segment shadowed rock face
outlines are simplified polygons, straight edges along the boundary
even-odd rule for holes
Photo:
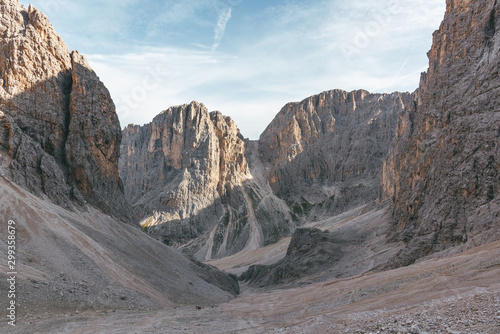
[[[415,109],[400,117],[396,138],[384,163],[381,182],[383,191],[382,199],[394,196],[392,239],[406,241],[408,247],[392,261],[391,266],[409,265],[422,256],[458,245],[468,247],[498,239],[500,235],[500,128],[500,80],[498,75],[500,42],[499,3],[495,1],[449,1],[445,17],[440,29],[434,33],[433,46],[429,53],[429,71],[422,75],[420,87],[417,91],[418,102]]]
[[[43,13],[30,6],[27,10],[15,0],[0,1],[1,16],[0,21],[1,40],[0,69],[0,145],[7,154],[2,154],[2,165],[7,166],[13,180],[37,195],[45,195],[59,205],[69,208],[83,205],[87,202],[126,221],[131,218],[130,211],[123,195],[123,189],[118,172],[118,162],[121,131],[114,105],[107,90],[82,56],[75,52],[70,53]]]
[[[262,134],[259,141],[260,156],[265,167],[268,180],[275,194],[289,203],[295,214],[307,217],[312,205],[318,206],[330,214],[338,213],[369,202],[377,198],[379,186],[379,176],[383,160],[393,139],[398,116],[413,105],[413,95],[408,93],[374,94],[362,90],[350,92],[339,90],[333,90],[308,98],[301,102],[286,105]]]
[[[196,102],[186,105],[173,107],[161,113],[150,123],[144,126],[129,125],[124,131],[121,152],[120,169],[125,185],[126,196],[134,206],[135,211],[143,227],[152,235],[170,245],[181,247],[201,260],[206,260],[236,253],[244,249],[255,249],[277,241],[282,236],[291,233],[292,224],[287,205],[274,196],[256,179],[251,171],[252,153],[233,121],[218,112],[209,113],[205,106]]]

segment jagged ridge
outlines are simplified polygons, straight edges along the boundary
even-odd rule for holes
[[[243,250],[253,249],[277,242],[281,237],[290,235],[297,226],[314,216],[336,213],[377,199],[381,165],[393,137],[397,118],[412,101],[410,93],[372,94],[365,91],[348,92],[337,90],[311,97],[300,103],[293,103],[284,107],[257,142],[245,141],[233,121],[217,112],[209,113],[203,105],[196,102],[168,109],[144,126],[129,125],[124,131],[120,167],[127,197],[134,205],[137,215],[148,232],[166,243],[183,249],[203,260],[231,255]]]
[[[297,214],[303,216],[304,220],[314,219],[314,215],[326,214],[330,215],[343,212],[376,199],[378,195],[380,173],[382,162],[386,155],[393,138],[398,116],[413,105],[413,97],[411,93],[372,94],[363,90],[348,92],[340,90],[332,90],[310,97],[299,103],[291,103],[285,106],[262,134],[259,140],[260,155],[266,170],[266,175],[275,194],[288,202]]]

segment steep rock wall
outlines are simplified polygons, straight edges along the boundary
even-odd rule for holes
[[[429,71],[422,75],[420,87],[417,91],[417,107],[402,116],[398,125],[397,137],[392,145],[382,173],[382,199],[393,196],[393,223],[392,240],[407,242],[407,248],[392,261],[392,266],[406,265],[423,256],[455,246],[469,247],[500,238],[500,114],[499,110],[500,88],[499,70],[500,32],[499,14],[500,4],[496,1],[448,0],[445,18],[439,30],[434,33],[433,46],[429,53]]]
[[[301,102],[286,105],[262,134],[259,141],[260,156],[265,167],[266,175],[275,194],[289,203],[296,215],[310,219],[312,208],[330,214],[335,214],[377,199],[381,166],[393,139],[398,117],[413,105],[413,97],[410,93],[372,94],[363,90],[348,92],[340,90],[333,90],[308,98]]]

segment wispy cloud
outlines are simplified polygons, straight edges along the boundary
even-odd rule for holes
[[[219,16],[217,24],[214,30],[215,35],[214,37],[214,41],[212,46],[212,50],[213,52],[220,46],[221,42],[226,30],[227,24],[231,18],[232,10],[232,8],[228,8],[224,10],[223,10]]]

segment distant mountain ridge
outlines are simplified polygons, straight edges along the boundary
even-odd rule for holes
[[[129,125],[123,132],[123,140],[121,150],[120,170],[125,186],[126,197],[133,205],[143,227],[152,235],[169,245],[182,247],[201,261],[236,253],[244,249],[254,249],[278,241],[281,236],[291,233],[293,225],[289,210],[285,203],[272,194],[252,171],[254,158],[250,149],[251,145],[242,137],[235,123],[218,112],[209,113],[203,104],[192,102],[191,104],[170,108],[160,114],[150,123],[144,126]]]

